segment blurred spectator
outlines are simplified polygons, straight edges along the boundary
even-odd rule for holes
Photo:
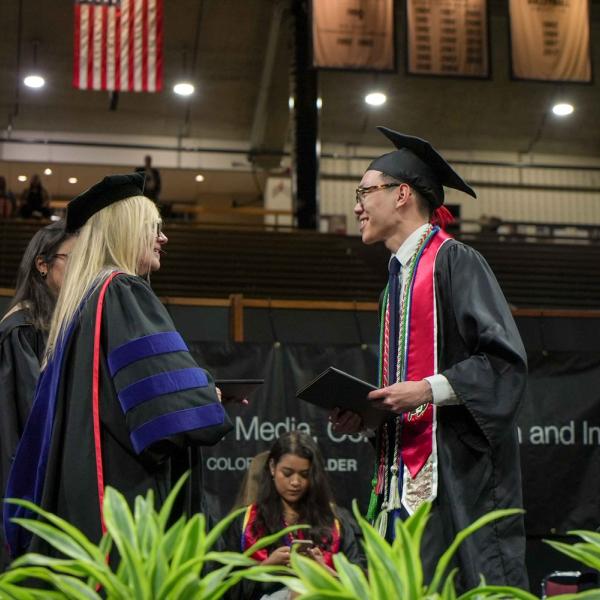
[[[481,214],[479,221],[480,229],[482,233],[497,233],[502,221],[499,217],[491,215]]]
[[[161,179],[159,171],[154,167],[152,167],[152,157],[149,155],[145,155],[145,163],[143,167],[136,168],[136,171],[144,174],[145,178],[144,190],[144,195],[158,203],[160,198],[161,186]]]
[[[0,176],[0,218],[9,218],[15,215],[16,211],[16,200],[14,195],[9,189],[8,191],[5,177]]]
[[[53,213],[49,205],[49,196],[42,184],[39,175],[36,174],[32,176],[30,186],[24,190],[21,199],[21,205],[19,211],[19,216],[26,218],[36,217],[37,218],[41,217],[50,218]]]

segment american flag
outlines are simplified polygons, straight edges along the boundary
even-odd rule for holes
[[[154,92],[162,90],[163,0],[75,0],[73,86],[78,89],[91,90]]]

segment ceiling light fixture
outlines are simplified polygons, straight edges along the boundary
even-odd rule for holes
[[[39,40],[35,39],[31,41],[32,47],[32,60],[31,67],[28,74],[24,77],[23,82],[25,86],[34,89],[38,89],[44,87],[45,83],[45,79],[39,72],[37,62],[38,48],[40,44]]]
[[[177,82],[173,88],[173,92],[178,95],[186,97],[191,95],[195,92],[195,88],[193,84],[188,82]]]
[[[380,106],[384,104],[387,100],[386,94],[379,92],[373,92],[366,95],[364,99],[366,103],[372,106]]]
[[[198,182],[202,182],[206,179],[205,178],[202,174],[197,174],[195,177],[195,181]]]
[[[41,75],[35,74],[29,74],[23,79],[23,83],[28,87],[33,89],[37,89],[42,88],[45,84],[45,79]]]
[[[568,116],[574,112],[574,106],[569,103],[558,103],[553,106],[552,111],[555,115],[560,116]]]
[[[46,176],[52,175],[53,172],[51,168],[46,168],[44,171],[44,175],[48,175]]]
[[[68,183],[72,184],[76,184],[78,181],[79,180],[75,177],[69,177],[68,179]]]
[[[17,177],[18,181],[22,182],[26,182],[27,180],[27,176],[23,175],[20,175]]]

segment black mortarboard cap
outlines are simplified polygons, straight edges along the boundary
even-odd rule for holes
[[[126,198],[143,195],[145,177],[140,173],[133,173],[124,175],[109,175],[70,201],[67,206],[66,217],[66,232],[73,232],[82,227],[91,216],[110,205]]]
[[[450,187],[466,193],[476,198],[474,190],[459,176],[439,153],[432,147],[430,143],[420,138],[403,134],[382,126],[376,128],[396,146],[397,150],[383,155],[371,162],[367,170],[377,170],[411,185],[425,197],[434,209],[440,207],[444,201],[444,193],[443,186]]]

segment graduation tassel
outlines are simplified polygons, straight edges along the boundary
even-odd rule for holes
[[[398,465],[394,464],[390,469],[392,474],[388,502],[388,506],[390,510],[398,509],[401,508],[401,501],[399,491],[398,469]]]
[[[375,519],[378,507],[379,497],[374,488],[375,488],[377,481],[375,478],[372,481],[373,488],[371,492],[368,508],[366,515],[366,518],[372,525]]]
[[[381,507],[381,510],[376,520],[375,524],[375,528],[382,537],[385,538],[387,532],[388,524],[388,507],[387,502],[384,502]]]

